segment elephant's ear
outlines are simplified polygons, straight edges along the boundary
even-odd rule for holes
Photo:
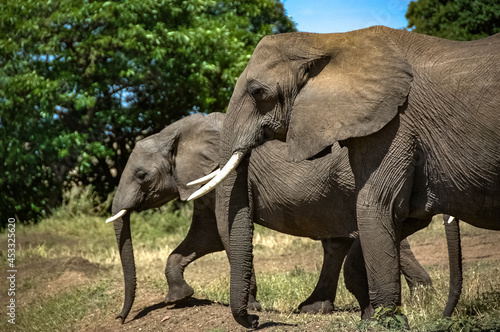
[[[185,200],[200,187],[200,185],[187,187],[186,184],[192,181],[200,178],[210,173],[219,167],[219,150],[220,132],[223,114],[219,113],[213,113],[206,116],[200,115],[190,116],[194,119],[188,125],[188,127],[181,130],[177,146],[175,150],[174,165],[174,175],[177,187],[181,200]]]
[[[312,157],[328,146],[338,141],[353,137],[366,136],[378,131],[398,114],[398,107],[404,104],[410,89],[410,84],[413,78],[410,66],[402,53],[386,34],[386,30],[379,28],[373,28],[342,34],[318,35],[315,44],[324,47],[329,60],[326,65],[316,59],[296,64],[298,74],[306,76],[297,78],[298,82],[304,82],[293,103],[287,138],[290,160],[299,161]]]

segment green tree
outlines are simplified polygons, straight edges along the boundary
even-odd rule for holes
[[[500,32],[500,2],[496,0],[419,0],[410,2],[406,15],[408,22],[408,27],[416,32],[454,40],[471,40],[483,38]]]
[[[296,30],[294,24],[286,15],[282,4],[277,0],[213,1],[207,0],[138,0],[119,1],[83,0],[37,0],[9,1],[1,0],[0,5],[0,146],[0,173],[0,226],[4,225],[8,217],[16,216],[21,221],[34,220],[46,214],[60,202],[63,187],[71,183],[91,184],[103,198],[114,189],[133,145],[137,139],[159,131],[175,120],[194,112],[224,111],[238,75],[244,68],[255,45],[264,35]]]

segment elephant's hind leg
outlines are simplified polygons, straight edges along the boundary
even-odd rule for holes
[[[334,303],[339,276],[344,259],[352,244],[353,240],[341,238],[343,239],[330,239],[322,240],[322,243],[324,251],[324,258],[319,280],[312,294],[304,302],[299,305],[298,310],[302,312],[317,313],[331,313],[334,309]]]
[[[401,240],[400,249],[400,265],[401,271],[404,276],[410,290],[411,295],[415,289],[422,287],[432,287],[432,282],[430,277],[418,261],[411,250],[410,245],[407,239]]]
[[[374,313],[373,307],[371,306],[369,296],[368,283],[364,261],[364,258],[359,237],[354,242],[346,258],[344,266],[344,280],[346,287],[356,298],[360,306],[362,319],[371,319]]]

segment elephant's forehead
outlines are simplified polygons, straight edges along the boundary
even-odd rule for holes
[[[266,39],[263,39],[256,47],[253,53],[251,58],[258,58],[265,59],[272,56],[276,57],[280,50],[276,47],[276,43],[267,41]]]
[[[267,59],[261,58],[250,62],[248,68],[247,66],[246,78],[247,82],[252,80],[260,82],[264,84],[269,84],[278,81],[283,78],[290,74],[291,69],[288,63],[284,60],[274,57],[276,58],[271,59]]]
[[[284,50],[279,48],[274,44],[264,43],[260,43],[256,48],[250,59],[248,67],[250,69],[264,68],[268,69],[272,69],[284,64],[288,58],[284,52]]]
[[[153,137],[154,135],[153,136],[143,139],[137,142],[135,147],[134,152],[141,154],[142,153],[155,153],[159,152],[159,146],[156,141],[155,137]]]
[[[255,76],[258,74],[262,74],[264,70],[265,71],[271,70],[277,67],[280,63],[279,59],[275,58],[271,59],[263,57],[257,57],[250,59],[248,67],[247,75],[251,76]]]

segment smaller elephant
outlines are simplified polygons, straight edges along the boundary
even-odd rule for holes
[[[223,114],[213,113],[206,116],[196,114],[175,122],[159,133],[139,141],[134,148],[120,179],[120,183],[114,198],[112,210],[113,216],[107,221],[113,221],[125,280],[125,299],[122,311],[118,316],[123,322],[130,311],[135,297],[136,275],[130,229],[130,212],[158,207],[175,198],[186,199],[197,188],[184,185],[190,180],[200,177],[199,171],[207,173],[218,168],[219,152],[219,132],[224,118]],[[294,235],[307,236],[321,240],[324,250],[324,260],[319,281],[312,295],[300,305],[299,310],[307,312],[329,312],[333,310],[337,281],[344,258],[357,235],[355,219],[350,205],[355,200],[350,195],[354,185],[348,180],[333,193],[339,194],[338,204],[329,205],[322,215],[309,214],[304,208],[293,212],[294,206],[300,202],[301,198],[294,196],[291,204],[278,215],[268,207],[276,203],[276,198],[264,194],[256,196],[256,222],[279,231]],[[183,274],[185,268],[193,261],[209,253],[228,249],[229,235],[223,232],[219,233],[215,211],[216,207],[215,193],[211,193],[195,201],[191,227],[185,239],[168,257],[165,273],[169,287],[165,303],[175,303],[190,297],[194,292],[184,279]],[[337,237],[325,238],[312,234],[305,234],[303,230],[289,226],[295,221],[319,217],[327,220],[332,213],[337,216],[333,220],[339,223]],[[406,241],[403,241],[402,257],[410,264],[403,266],[402,271],[411,287],[421,284],[431,285],[430,279],[413,255]],[[275,154],[280,148],[279,144],[270,144],[258,150],[253,156],[254,172],[260,173],[267,154]],[[248,308],[259,309],[260,305],[255,298],[257,290],[254,275],[252,275]],[[345,155],[338,168],[325,176],[344,175],[349,177]],[[290,165],[297,172],[296,165],[284,163],[279,168],[269,173],[268,181],[272,181],[276,171],[290,173]],[[303,171],[316,166],[316,170],[329,163],[318,159],[318,161],[307,162]],[[318,177],[310,173],[311,181],[323,181],[324,172]],[[294,185],[297,192],[305,193],[300,184],[289,183]],[[269,190],[255,183],[256,192]],[[310,196],[302,198],[311,201],[318,199]],[[356,292],[356,285],[352,287]]]

